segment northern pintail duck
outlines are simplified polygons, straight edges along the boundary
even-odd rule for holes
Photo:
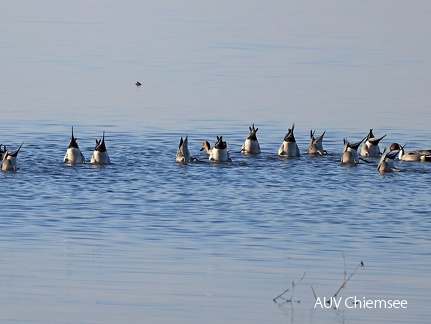
[[[191,157],[189,152],[188,145],[188,137],[187,135],[183,141],[183,138],[181,137],[178,149],[177,150],[176,157],[176,161],[179,162],[190,162],[195,159]]]
[[[212,147],[211,149],[210,143],[208,141],[204,141],[202,142],[202,146],[200,150],[201,151],[206,150],[206,154],[211,154],[213,149]]]
[[[344,145],[341,160],[342,163],[352,163],[356,164],[359,163],[359,159],[357,151],[360,145],[365,139],[365,138],[358,142],[353,144],[350,144],[347,139],[348,138],[344,138]]]
[[[373,129],[370,129],[369,133],[366,137],[366,139],[362,146],[360,151],[360,155],[364,157],[369,157],[373,158],[380,157],[381,151],[380,153],[379,142],[388,134],[386,134],[379,138],[376,138],[373,134]]]
[[[282,143],[278,151],[278,155],[280,156],[291,157],[298,157],[300,156],[300,152],[295,139],[293,131],[294,131],[294,127],[295,125],[293,123],[291,130],[289,127],[287,134],[286,134]]]
[[[380,171],[378,172],[387,172],[400,171],[399,169],[395,168],[394,164],[394,160],[398,153],[398,151],[387,151],[385,147],[376,170]]]
[[[248,136],[243,144],[241,148],[241,153],[250,154],[256,155],[261,153],[260,145],[256,136],[256,132],[258,131],[258,128],[255,128],[253,123],[252,127],[249,127],[250,132]]]
[[[72,134],[69,145],[63,160],[66,163],[72,164],[76,164],[85,163],[85,159],[79,147],[75,137],[74,138],[73,125],[72,128]]]
[[[96,144],[93,152],[91,158],[90,163],[95,164],[109,164],[111,163],[110,158],[107,151],[104,138],[105,132],[103,131],[102,139],[98,140],[96,138]]]
[[[310,140],[307,152],[310,155],[320,155],[327,154],[327,151],[323,149],[323,138],[326,132],[326,130],[317,138],[314,137],[315,131],[311,130],[310,133]]]
[[[222,162],[231,162],[231,159],[229,153],[227,149],[227,144],[224,140],[223,142],[222,136],[218,137],[217,135],[217,141],[214,146],[211,152],[209,159],[209,161]]]
[[[392,143],[390,147],[391,152],[392,151],[397,150],[399,151],[398,156],[399,160],[406,161],[420,161],[422,162],[427,161],[431,161],[431,150],[417,150],[409,151],[405,152],[404,147],[407,145],[401,146],[400,144],[396,143]]]
[[[17,166],[17,156],[24,142],[16,149],[16,150],[10,153],[8,151],[6,147],[4,145],[4,150],[2,154],[1,170],[6,171],[15,171],[18,169]]]

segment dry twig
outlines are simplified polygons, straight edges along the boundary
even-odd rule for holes
[[[274,302],[276,302],[279,298],[284,300],[286,302],[293,302],[293,297],[295,286],[299,285],[299,284],[304,278],[306,274],[305,271],[304,273],[300,280],[296,283],[293,280],[291,286],[282,293],[273,299]],[[283,295],[290,291],[292,291],[291,297],[288,299],[284,298]]]
[[[359,267],[364,267],[364,264],[362,260],[355,269],[347,279],[346,278],[346,266],[344,254],[343,252],[344,264],[345,265],[344,276],[343,282],[342,284],[335,294],[334,293],[333,298],[336,298],[338,294],[341,290],[341,289],[345,288],[347,283],[356,272],[357,271]]]

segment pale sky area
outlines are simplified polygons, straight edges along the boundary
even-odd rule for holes
[[[423,323],[429,321],[431,210],[429,183],[431,163],[395,161],[396,172],[377,172],[379,157],[367,158],[354,165],[339,162],[346,136],[351,143],[362,140],[372,128],[376,137],[387,135],[380,143],[380,151],[394,143],[407,144],[406,150],[429,149],[431,112],[431,1],[183,0],[59,0],[2,1],[0,17],[0,144],[11,151],[23,143],[16,171],[0,172],[2,186],[0,228],[0,324],[21,323],[47,324],[174,323],[236,324],[241,323]],[[350,304],[342,309],[314,309],[315,297],[331,297],[339,289],[342,298],[408,300],[408,310],[350,310]],[[112,165],[87,164],[71,165],[62,162],[71,139],[71,127],[88,163],[103,132]],[[232,162],[214,162],[200,149],[204,139],[214,145],[217,135],[227,142]],[[293,123],[301,157],[287,158],[276,155],[286,133]],[[262,152],[256,156],[239,152],[253,122],[259,130],[257,134]],[[323,149],[329,154],[310,156],[306,153],[312,129],[318,136],[326,130]],[[192,163],[175,162],[180,139],[187,137]],[[305,279],[284,297],[302,302],[273,299],[300,279]],[[346,278],[364,262],[346,286]]]
[[[3,4],[0,16],[0,54],[2,69],[0,85],[3,90],[0,109],[3,119],[48,119],[57,122],[85,123],[97,117],[110,123],[146,123],[166,125],[193,120],[215,120],[281,122],[313,123],[317,126],[365,128],[390,126],[427,129],[429,120],[431,53],[429,38],[431,3],[424,1],[409,3],[402,1],[331,1],[320,4],[300,1],[236,1],[223,3],[219,1],[125,1],[73,1],[14,1]],[[138,79],[143,85],[139,90],[133,86]]]

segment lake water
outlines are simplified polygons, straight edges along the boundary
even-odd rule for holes
[[[378,174],[375,160],[352,167],[339,164],[344,137],[359,142],[372,127],[376,136],[387,135],[380,144],[382,150],[393,142],[407,143],[406,149],[430,148],[431,54],[429,39],[431,4],[378,1],[351,2],[331,0],[320,5],[299,1],[219,1],[92,1],[7,2],[0,11],[1,111],[0,142],[13,149],[25,142],[18,157],[19,171],[0,173],[2,185],[0,227],[0,323],[390,323],[427,323],[430,317],[431,287],[431,206],[429,188],[431,164],[395,162],[404,172]],[[72,124],[84,155],[89,160],[96,140],[106,130],[106,144],[113,164],[101,168],[87,164],[70,167],[62,163]],[[200,149],[203,139],[214,143],[217,135],[223,135],[231,151],[232,163],[210,163]],[[302,158],[280,159],[276,152],[292,122]],[[407,300],[406,309],[352,308],[349,297],[370,300]],[[238,153],[252,123],[256,123],[262,154],[253,158]],[[320,158],[306,156],[310,129],[326,133],[324,145],[329,154]],[[338,309],[315,306],[316,298],[331,297],[360,262],[364,261],[338,295],[344,303]],[[174,162],[180,137],[188,135],[190,153],[203,162],[184,164]],[[306,274],[304,278],[286,298],[294,301],[272,300]]]

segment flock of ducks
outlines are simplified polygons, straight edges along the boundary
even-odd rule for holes
[[[84,156],[81,151],[78,145],[77,140],[74,136],[73,127],[72,128],[72,134],[69,145],[67,149],[64,157],[62,162],[72,165],[84,163],[86,162]],[[18,169],[17,164],[17,157],[20,150],[24,142],[14,151],[9,153],[6,146],[3,146],[3,151],[0,144],[1,171],[15,171]],[[111,163],[106,147],[104,137],[104,133],[103,131],[102,139],[98,140],[96,138],[96,145],[92,154],[90,162],[92,164],[109,164]]]
[[[345,138],[340,161],[343,163],[358,164],[360,160],[366,161],[361,157],[380,158],[377,168],[378,172],[384,172],[401,171],[394,166],[394,161],[397,156],[399,160],[406,161],[431,161],[431,150],[418,150],[405,152],[404,147],[397,143],[392,143],[389,150],[380,151],[379,143],[386,135],[378,138],[374,136],[372,128],[369,132],[361,141],[355,143],[351,143]],[[227,148],[227,143],[223,141],[222,136],[217,136],[217,140],[212,148],[208,141],[203,141],[201,151],[205,150],[209,157],[209,161],[214,162],[228,162],[232,161]],[[296,142],[294,134],[294,124],[288,130],[278,151],[278,156],[287,158],[300,156],[300,151]],[[249,134],[242,146],[240,152],[244,154],[257,155],[261,153],[261,149],[256,134],[258,130],[253,124],[249,129]],[[309,155],[324,155],[328,152],[323,149],[323,139],[326,131],[316,138],[315,131],[310,130],[310,140],[307,151]],[[176,156],[176,162],[192,162],[198,160],[190,155],[188,147],[188,138],[186,135],[185,140],[181,137]],[[361,149],[359,149],[362,143]]]
[[[378,138],[374,136],[372,128],[369,132],[361,141],[355,143],[351,143],[345,138],[340,161],[343,163],[358,164],[360,160],[366,161],[361,157],[380,158],[377,168],[379,172],[401,171],[394,166],[394,161],[397,156],[399,160],[406,161],[431,161],[431,150],[425,150],[405,151],[403,146],[397,143],[392,143],[387,151],[386,147],[381,153],[379,143],[386,135]],[[209,161],[214,162],[232,162],[227,145],[222,136],[217,136],[217,140],[212,148],[208,141],[203,141],[201,151],[205,150],[209,157]],[[294,134],[294,123],[288,130],[278,151],[278,156],[287,158],[300,156],[300,151],[296,142]],[[62,162],[73,165],[85,163],[86,161],[79,147],[72,128],[72,134],[69,145]],[[20,150],[24,143],[24,141],[15,151],[9,152],[6,146],[0,147],[1,170],[6,171],[15,171],[18,169],[17,164],[17,157]],[[249,129],[249,134],[242,145],[240,153],[253,155],[257,155],[261,153],[261,149],[256,134],[258,130],[253,124]],[[96,144],[89,163],[104,165],[111,163],[105,144],[105,134],[104,131],[101,140],[96,139]],[[326,131],[316,138],[315,131],[311,130],[307,154],[322,156],[328,153],[323,148],[323,139]],[[193,162],[199,160],[191,156],[188,147],[188,135],[184,139],[181,137],[178,149],[176,155],[176,162]]]
[[[85,159],[78,145],[77,140],[74,135],[72,126],[72,134],[69,145],[66,151],[66,153],[63,159],[63,162],[73,165],[78,164],[85,163]],[[109,164],[111,163],[106,147],[104,137],[104,133],[103,131],[102,139],[98,140],[96,138],[96,144],[94,149],[92,155],[90,162],[92,164]]]

